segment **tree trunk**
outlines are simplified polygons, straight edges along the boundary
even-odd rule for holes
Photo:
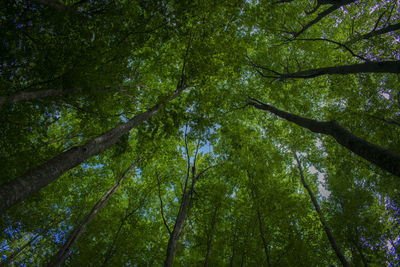
[[[374,164],[380,168],[400,177],[400,155],[385,149],[369,142],[354,135],[335,121],[323,122],[305,118],[286,112],[252,98],[247,103],[259,109],[268,111],[278,116],[316,133],[326,134],[332,136],[340,144],[354,153]]]
[[[310,197],[316,211],[319,217],[321,224],[322,224],[326,234],[332,247],[335,252],[336,255],[342,264],[342,265],[346,267],[350,267],[350,266],[336,242],[334,238],[330,228],[324,218],[321,211],[318,203],[311,190],[305,181],[301,165],[299,160],[295,152],[294,153],[294,154],[298,167],[300,173],[301,181],[304,187],[307,191]]]
[[[206,168],[200,172],[196,176],[196,169],[195,165],[197,156],[197,151],[194,160],[194,165],[192,168],[192,181],[191,186],[189,190],[187,190],[187,182],[189,178],[190,164],[190,157],[188,154],[188,172],[186,178],[185,185],[181,202],[180,207],[177,218],[176,218],[174,227],[169,239],[167,249],[167,254],[166,259],[164,263],[164,267],[172,267],[177,245],[187,217],[191,206],[194,189],[196,183],[202,174],[208,170],[218,165],[218,164],[213,165]]]
[[[265,78],[273,78],[281,80],[296,78],[305,79],[313,78],[324,75],[344,74],[369,73],[400,73],[400,61],[383,61],[381,62],[367,62],[358,64],[346,65],[331,67],[327,67],[307,70],[290,73],[279,73],[260,66],[256,67],[260,75]],[[265,70],[273,74],[265,74],[260,70]]]
[[[100,135],[83,145],[72,148],[62,153],[41,165],[29,171],[23,175],[5,184],[0,187],[0,211],[4,211],[8,209],[37,192],[42,188],[54,181],[61,175],[67,171],[77,166],[89,158],[102,152],[108,149],[118,142],[121,137],[132,129],[156,114],[163,105],[163,102],[154,106],[150,109],[136,116],[127,122],[120,124],[114,128]],[[177,89],[170,99],[171,100],[177,97],[186,87],[182,87]]]
[[[264,233],[261,215],[259,208],[259,204],[257,202],[258,197],[256,185],[253,182],[253,177],[248,170],[246,170],[249,178],[249,181],[251,181],[252,185],[250,185],[250,191],[253,201],[254,205],[256,208],[257,217],[258,219],[260,236],[262,240],[268,266],[272,266],[270,258],[268,244],[264,235]]]
[[[91,210],[73,231],[69,236],[67,241],[64,244],[59,250],[48,265],[50,267],[59,266],[63,264],[68,256],[70,251],[77,240],[83,232],[88,224],[98,213],[104,206],[108,201],[111,196],[115,193],[129,173],[136,165],[140,158],[137,158],[134,163],[131,164],[124,172],[121,177],[98,201]]]
[[[268,244],[265,238],[263,230],[263,226],[261,218],[261,215],[259,210],[257,207],[257,215],[259,224],[259,228],[260,234],[262,240],[265,253],[268,266],[272,266],[271,263],[270,259],[269,252]]]
[[[187,217],[189,209],[190,197],[191,190],[184,192],[181,203],[177,218],[176,219],[174,227],[169,239],[167,249],[167,256],[164,265],[166,267],[170,267],[172,266],[174,257],[176,252],[176,248]],[[194,183],[192,181],[192,188],[194,187]]]

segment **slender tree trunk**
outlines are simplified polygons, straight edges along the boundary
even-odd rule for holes
[[[215,206],[211,222],[211,228],[209,233],[207,237],[207,249],[205,259],[203,266],[206,267],[208,263],[209,258],[212,244],[213,238],[213,234],[215,227],[216,221],[216,217],[219,206],[217,206],[219,205]]]
[[[286,112],[252,98],[247,103],[259,109],[268,111],[278,116],[316,133],[326,134],[332,136],[340,144],[354,153],[374,164],[380,168],[400,177],[400,155],[380,147],[354,135],[335,121],[323,122],[305,118]]]
[[[265,78],[273,78],[281,80],[289,79],[294,78],[306,79],[313,78],[324,75],[344,74],[371,73],[400,73],[400,61],[384,61],[380,62],[368,62],[356,64],[336,66],[332,67],[326,67],[301,71],[290,73],[279,73],[260,66],[256,67],[260,75]],[[260,70],[265,70],[273,74],[266,74]]]
[[[31,238],[28,242],[21,247],[17,248],[14,252],[0,263],[0,266],[8,266],[12,260],[16,257],[26,248],[32,245],[33,242],[38,238],[47,232],[49,229],[58,224],[62,221],[60,220],[56,222],[54,221],[44,228],[37,234]]]
[[[191,194],[191,190],[184,192],[181,203],[177,218],[176,219],[174,227],[169,239],[167,249],[167,256],[164,265],[166,267],[171,267],[173,263],[173,260],[176,252],[176,248],[187,217],[189,209],[190,198]],[[192,187],[194,187],[194,183],[192,181]]]
[[[86,160],[95,155],[99,154],[113,146],[126,133],[143,122],[155,115],[163,105],[163,102],[154,106],[150,109],[136,116],[127,122],[123,123],[108,131],[100,135],[83,145],[72,148],[62,153],[41,165],[29,171],[23,175],[5,184],[1,185],[0,190],[0,211],[4,211],[8,209],[37,192],[42,188],[54,181],[61,175],[67,171],[79,165]],[[171,100],[177,97],[186,87],[179,87],[170,98]]]
[[[268,266],[272,266],[271,264],[269,252],[268,244],[265,238],[264,234],[262,221],[260,212],[258,208],[257,209],[257,215],[259,224],[259,228],[260,234],[262,240],[265,253]]]
[[[346,267],[350,267],[350,266],[336,242],[334,238],[330,228],[324,218],[318,203],[311,190],[305,180],[300,162],[295,152],[294,153],[294,154],[298,167],[300,173],[301,181],[304,187],[307,191],[310,197],[316,211],[319,217],[321,224],[322,224],[326,234],[332,247],[335,252],[336,255],[342,264],[342,265]]]
[[[164,267],[172,267],[173,262],[176,251],[176,249],[178,242],[186,221],[186,219],[190,210],[195,185],[201,175],[211,168],[217,166],[218,164],[213,165],[206,168],[200,172],[196,176],[196,168],[195,162],[192,170],[192,181],[190,189],[187,189],[187,182],[189,178],[190,162],[190,158],[188,155],[188,172],[186,178],[185,185],[181,202],[177,218],[176,219],[175,224],[169,239],[167,249],[167,254],[166,259],[164,263]],[[193,161],[196,162],[197,151]]]
[[[251,181],[252,185],[250,185],[250,191],[253,201],[254,205],[256,206],[256,210],[259,226],[259,228],[260,236],[262,240],[268,266],[272,266],[270,258],[268,244],[264,235],[263,225],[261,215],[259,208],[259,206],[257,202],[258,196],[257,192],[257,188],[255,184],[253,184],[253,177],[248,170],[246,170],[250,181]]]
[[[108,201],[113,194],[115,193],[129,173],[136,165],[140,158],[137,158],[134,163],[131,164],[124,172],[121,177],[98,201],[92,209],[79,224],[73,231],[69,236],[68,239],[59,250],[48,265],[50,267],[59,266],[63,264],[68,256],[70,251],[77,240],[83,232],[88,224],[98,213],[104,206]]]

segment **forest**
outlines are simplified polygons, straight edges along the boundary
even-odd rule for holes
[[[0,256],[0,266],[369,266],[400,266],[400,2],[395,0],[6,0],[0,2]]]

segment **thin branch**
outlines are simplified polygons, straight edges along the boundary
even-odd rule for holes
[[[164,225],[165,225],[170,235],[171,235],[171,231],[168,225],[164,215],[163,204],[161,193],[160,183],[159,176],[157,170],[156,171],[156,175],[158,186],[158,194],[160,202],[161,213]]]
[[[360,59],[366,62],[369,62],[369,60],[362,56],[356,54],[347,46],[346,45],[336,41],[324,38],[298,38],[295,40],[302,41],[324,41],[338,45],[338,46],[343,48],[349,52],[352,56]]]

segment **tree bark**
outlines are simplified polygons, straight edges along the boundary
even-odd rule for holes
[[[396,176],[400,177],[400,155],[371,143],[354,135],[335,121],[323,122],[309,119],[286,112],[252,98],[247,103],[259,109],[268,111],[278,116],[316,133],[326,134],[332,136],[339,144],[382,169],[387,171]]]
[[[37,192],[42,188],[54,181],[61,175],[67,171],[77,166],[86,160],[95,155],[99,154],[113,146],[124,134],[129,132],[133,128],[155,115],[163,105],[163,103],[159,103],[148,110],[136,116],[127,122],[120,124],[114,128],[100,135],[83,145],[72,148],[62,153],[39,166],[29,171],[23,175],[5,184],[1,185],[0,190],[0,211],[4,211],[8,209]],[[177,89],[173,95],[168,100],[172,100],[188,87],[184,86]]]
[[[295,158],[297,163],[298,168],[300,173],[301,181],[304,187],[307,191],[310,197],[316,211],[319,217],[321,224],[322,224],[326,234],[332,247],[335,252],[336,255],[342,264],[342,265],[346,267],[350,267],[350,266],[336,242],[334,238],[330,228],[324,218],[318,203],[311,190],[305,180],[300,162],[295,152],[293,152]]]
[[[131,170],[135,167],[140,158],[138,157],[123,173],[120,179],[105,193],[103,195],[94,206],[92,209],[79,224],[73,231],[69,236],[68,239],[59,250],[48,265],[50,267],[59,266],[63,264],[68,256],[70,251],[77,240],[83,232],[88,224],[98,213],[104,206],[110,198],[117,190],[128,175]]]
[[[358,64],[344,65],[332,67],[326,67],[301,71],[290,73],[280,73],[261,66],[254,66],[260,75],[265,78],[273,78],[281,80],[289,79],[294,78],[306,79],[313,78],[324,75],[344,74],[371,73],[400,73],[400,61],[384,61],[380,62],[367,62]],[[263,70],[272,73],[270,74],[265,74]]]

